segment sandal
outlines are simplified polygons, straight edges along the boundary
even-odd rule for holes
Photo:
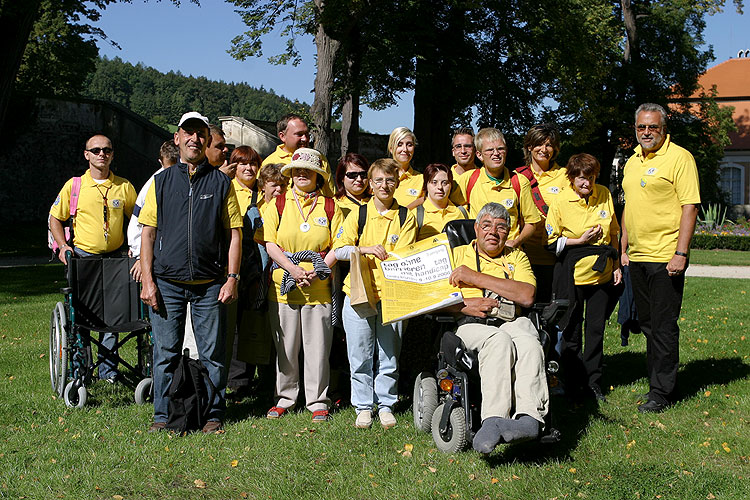
[[[313,412],[312,417],[312,422],[323,422],[328,421],[329,418],[329,414],[328,410],[317,410]]]
[[[287,411],[287,409],[282,407],[274,406],[267,413],[266,417],[269,419],[277,419],[282,417]]]

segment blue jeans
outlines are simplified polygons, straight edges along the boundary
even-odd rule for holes
[[[101,348],[97,350],[97,363],[99,363],[98,375],[100,379],[105,380],[112,379],[117,376],[117,365],[109,357],[102,356],[101,347],[109,351],[114,355],[117,355],[117,350],[114,348],[118,340],[118,334],[109,332],[99,332],[99,338]],[[83,258],[97,255],[82,250],[76,247],[74,251],[77,256]]]
[[[187,303],[191,303],[191,317],[199,358],[207,370],[209,377],[217,390],[212,401],[209,419],[222,421],[226,407],[225,396],[227,373],[225,368],[226,318],[226,306],[217,299],[224,281],[216,281],[204,284],[184,284],[156,278],[156,284],[161,296],[161,300],[158,312],[152,309],[150,317],[153,332],[154,422],[166,422],[168,418],[168,393],[172,378],[180,358],[185,329]]]
[[[402,322],[386,325],[382,324],[381,303],[377,305],[378,315],[362,319],[351,306],[350,298],[345,296],[342,316],[346,337],[351,376],[351,402],[358,412],[365,410],[372,410],[376,404],[379,411],[391,411],[397,401],[398,393],[398,358],[401,350],[402,332]],[[375,362],[377,352],[377,364]]]

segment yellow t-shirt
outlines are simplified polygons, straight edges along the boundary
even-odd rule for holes
[[[251,205],[253,193],[257,193],[256,206],[260,206],[263,199],[263,193],[253,191],[253,190],[247,187],[235,178],[232,182],[237,199],[239,210],[241,217],[244,217],[250,205]]]
[[[283,144],[277,146],[276,150],[264,159],[259,170],[259,172],[269,164],[277,164],[288,165],[291,161],[293,153],[290,153],[283,149]],[[328,174],[328,179],[322,189],[323,195],[327,197],[332,197],[336,191],[336,188],[334,176],[331,174],[331,170],[327,158],[321,154],[322,167]],[[288,190],[292,189],[293,185],[290,178],[289,186]]]
[[[418,198],[420,197],[423,186],[423,175],[417,172],[410,166],[406,172],[400,172],[399,184],[394,194],[394,197],[399,204],[403,206],[408,206]]]
[[[577,194],[570,184],[564,188],[550,207],[546,223],[546,229],[549,239],[549,243],[553,243],[561,236],[568,238],[578,238],[588,229],[600,224],[602,228],[602,236],[593,245],[612,245],[614,236],[615,248],[617,244],[616,237],[619,229],[610,192],[606,187],[596,184],[589,198],[588,203]],[[613,263],[611,259],[607,259],[607,264],[603,273],[596,272],[592,268],[598,256],[592,255],[580,259],[576,264],[574,274],[575,285],[590,285],[607,283],[612,279]]]
[[[459,208],[449,201],[447,206],[444,210],[439,208],[427,197],[421,206],[424,208],[424,216],[421,228],[418,228],[417,242],[441,233],[446,224],[452,220],[465,219],[467,218],[461,210],[465,210],[463,207]],[[417,220],[417,216],[419,207],[415,207],[412,212]]]
[[[510,279],[536,286],[536,280],[527,257],[522,250],[505,247],[500,255],[491,259],[479,253],[480,268],[478,272],[502,279]],[[452,250],[455,268],[464,265],[477,272],[476,247],[476,239],[470,244],[457,247]],[[469,287],[460,289],[464,298],[475,298],[484,296],[483,289]]]
[[[523,176],[519,177],[521,192],[519,198],[512,186],[508,169],[504,168],[502,181],[498,184],[487,175],[487,169],[483,167],[471,191],[468,205],[470,217],[475,219],[481,207],[490,202],[495,202],[504,206],[509,212],[511,219],[510,223],[511,228],[507,239],[516,239],[520,233],[519,224],[519,216],[523,215],[523,220],[527,223],[534,223],[539,222],[541,218],[532,198],[529,181]],[[457,205],[467,205],[466,195],[469,182],[475,171],[468,171],[461,175],[457,182],[457,189],[451,192],[450,200]]]
[[[363,203],[360,204],[357,200],[350,198],[345,195],[339,198],[335,198],[335,201],[342,211],[344,218],[348,217],[349,213],[352,211],[357,211],[360,205],[365,204],[369,201],[370,197],[366,198]]]
[[[334,235],[343,222],[344,218],[339,207],[334,205],[333,219],[329,221],[325,208],[325,198],[321,196],[305,199],[303,194],[297,193],[304,217],[300,212],[292,190],[285,192],[286,200],[280,223],[276,202],[266,204],[262,211],[263,225],[256,231],[255,240],[275,243],[284,251],[292,253],[305,250],[311,250],[315,252],[323,252],[331,249]],[[279,267],[273,271],[272,278],[275,286],[269,288],[268,299],[276,303],[295,304],[325,304],[331,302],[330,280],[314,280],[309,287],[295,288],[286,295],[280,295],[280,287],[285,270]],[[314,269],[312,262],[301,262],[299,266],[306,270]],[[310,227],[305,233],[300,226],[305,223],[305,218]]]
[[[531,168],[533,174],[538,184],[541,195],[548,207],[550,207],[562,189],[569,185],[566,168],[554,163],[548,170],[540,173]],[[524,249],[530,261],[533,265],[554,265],[556,261],[555,255],[544,248],[547,243],[547,235],[544,222],[546,218],[541,210],[537,207],[542,223],[537,226],[535,233],[524,242]]]
[[[691,153],[672,142],[668,134],[664,143],[660,149],[644,157],[640,145],[635,148],[635,154],[629,159],[624,168],[622,187],[624,191],[626,203],[624,225],[628,234],[628,255],[631,260],[638,262],[669,262],[677,247],[679,227],[683,205],[700,204],[699,179],[695,161]]]
[[[401,226],[398,213],[399,205],[394,201],[390,209],[384,214],[379,214],[372,200],[367,203],[367,220],[363,228],[361,238],[358,237],[358,211],[352,211],[336,234],[334,249],[346,246],[370,246],[381,244],[389,252],[410,245],[416,241],[416,222],[413,214],[408,213],[403,225]],[[378,301],[384,282],[384,278],[377,259],[372,255],[365,256],[371,279],[375,287],[373,293]],[[350,276],[346,276],[342,290],[349,296],[350,290]]]
[[[88,169],[82,177],[78,201],[77,212],[72,223],[74,234],[74,246],[88,253],[101,254],[114,251],[121,247],[125,240],[124,227],[125,218],[132,216],[137,194],[130,182],[110,172],[109,177],[101,184],[95,183]],[[50,210],[51,215],[64,223],[70,216],[70,202],[73,179],[69,179],[63,186]],[[105,239],[104,220],[104,200],[105,194],[107,199],[107,212],[108,234]]]

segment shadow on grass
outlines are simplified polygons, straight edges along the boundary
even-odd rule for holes
[[[37,296],[55,293],[59,293],[61,288],[68,285],[64,273],[64,267],[60,264],[45,264],[47,265],[6,268],[0,269],[0,296],[4,294],[12,296]]]
[[[706,386],[727,384],[736,380],[747,378],[750,374],[750,368],[739,356],[730,358],[694,360],[683,366],[678,373],[678,389],[681,399],[687,399],[703,391]]]
[[[615,354],[605,354],[604,359],[603,378],[605,383],[604,386],[622,386],[631,384],[647,376],[646,357],[645,352],[626,351],[622,351]]]

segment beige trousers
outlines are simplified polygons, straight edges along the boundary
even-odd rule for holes
[[[329,357],[331,346],[333,330],[331,321],[332,307],[331,303],[316,305],[298,305],[278,303],[269,300],[269,321],[273,338],[277,352],[277,371],[276,390],[277,406],[290,408],[295,405],[298,397],[300,384],[299,352],[301,346],[304,354],[304,364],[303,371],[306,406],[309,411],[327,410],[330,403],[327,394],[330,377]]]
[[[481,417],[483,421],[489,417],[512,418],[519,414],[526,414],[543,423],[548,410],[549,398],[545,367],[544,355],[536,329],[528,318],[522,317],[497,327],[480,324],[467,324],[459,327],[456,333],[462,340],[467,348],[478,351],[482,398]]]

